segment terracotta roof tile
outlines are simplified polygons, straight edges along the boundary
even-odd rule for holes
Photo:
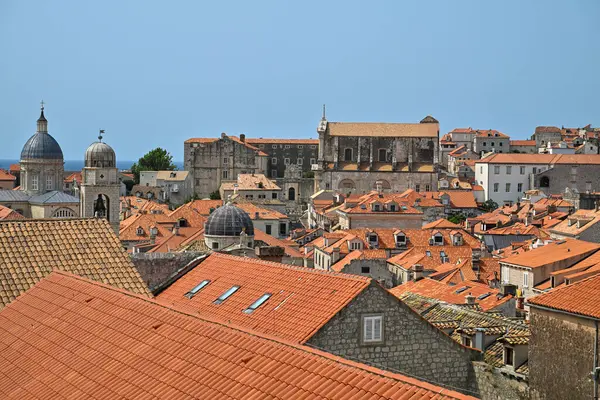
[[[159,214],[138,214],[130,217],[120,222],[119,239],[122,241],[135,242],[150,241],[152,237],[151,229],[156,228],[157,232],[154,236],[155,240],[160,241],[171,235],[172,229],[177,222],[176,218],[161,213]]]
[[[0,346],[3,360],[0,377],[0,390],[6,399],[81,397],[103,399],[126,398],[162,398],[166,399],[203,398],[211,399],[224,398],[250,399],[259,398],[349,398],[352,394],[362,398],[428,400],[474,398],[401,375],[384,371],[276,338],[215,322],[198,316],[196,312],[183,312],[133,294],[63,273],[54,273],[0,312]]]
[[[274,210],[258,206],[252,203],[241,200],[235,202],[235,206],[245,211],[249,215],[252,220],[261,219],[261,220],[266,219],[270,220],[275,219],[289,219],[286,215]]]
[[[21,164],[11,164],[9,167],[9,171],[17,172],[21,170],[20,165]]]
[[[464,190],[448,190],[450,191],[429,192],[425,192],[421,194],[426,198],[431,198],[440,201],[442,195],[446,193],[449,197],[449,200],[451,208],[477,208],[477,203],[476,203],[474,195],[472,191]]]
[[[439,124],[433,123],[372,123],[332,122],[328,122],[327,126],[330,136],[358,136],[381,137],[438,137]]]
[[[260,144],[282,144],[299,145],[297,144],[304,145],[319,145],[319,139],[300,139],[278,138],[246,138],[246,142],[253,145]]]
[[[530,268],[538,268],[548,264],[563,260],[567,260],[592,254],[600,249],[600,245],[595,243],[572,239],[568,239],[545,245],[518,255],[511,256],[501,260],[501,263],[513,264]]]
[[[74,181],[75,181],[79,184],[83,183],[82,182],[82,176],[81,172],[73,172],[64,179],[65,184],[66,183],[70,183]]]
[[[0,220],[19,220],[26,219],[26,217],[25,217],[16,211],[2,205],[0,205]]]
[[[170,211],[167,204],[161,204],[155,201],[146,199],[140,197],[134,196],[121,196],[120,199],[121,212],[125,212],[126,209],[131,217],[139,213],[149,213],[155,210],[159,210],[164,213],[168,213]]]
[[[217,253],[213,253],[198,265],[157,296],[158,300],[193,310],[202,314],[251,328],[258,331],[302,343],[313,335],[343,307],[369,285],[372,280],[360,276],[341,274],[234,256]],[[272,297],[261,307],[251,314],[240,312],[266,293],[271,293]],[[241,288],[219,305],[212,302],[236,284]],[[211,280],[209,284],[190,299],[184,296],[203,280]],[[288,321],[285,323],[274,323],[277,321]]]
[[[442,218],[437,220],[424,225],[423,225],[422,229],[435,229],[433,228],[440,229],[463,229],[460,225],[453,223],[447,220],[447,219]]]
[[[16,179],[16,177],[7,171],[3,169],[0,169],[0,181],[15,181]]]
[[[533,307],[540,306],[565,311],[574,314],[600,319],[600,276],[596,275],[592,277],[576,282],[572,284],[553,289],[549,292],[528,299],[528,303]]]
[[[559,223],[553,226],[550,231],[558,234],[571,236],[575,237],[600,222],[600,211],[588,210],[584,210],[580,209],[575,212]]]
[[[147,287],[107,221],[103,219],[79,219],[53,220],[30,220],[7,222],[0,222],[0,277],[0,308],[10,302],[53,270],[61,270],[70,272],[137,293],[151,295]]]
[[[181,221],[184,220],[184,227],[191,227],[199,229],[203,228],[206,221],[207,217],[203,215],[195,208],[193,203],[187,203],[174,210],[167,215],[177,221]]]
[[[263,174],[238,174],[237,182],[225,182],[221,184],[221,189],[226,190],[234,190],[236,183],[238,190],[250,190],[281,190],[281,188],[273,181],[269,179]]]
[[[404,293],[411,293],[453,304],[466,304],[466,295],[470,294],[475,297],[475,302],[485,311],[493,309],[504,303],[512,298],[512,296],[499,296],[499,290],[491,288],[487,285],[475,282],[466,282],[452,286],[433,279],[425,278],[416,281],[409,281],[401,285],[395,287],[389,290],[393,294],[402,300]],[[480,296],[485,298],[479,299]]]
[[[511,146],[536,146],[536,141],[534,140],[511,140],[510,143]]]

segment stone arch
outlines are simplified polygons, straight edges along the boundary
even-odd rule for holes
[[[288,200],[293,201],[295,201],[296,193],[296,191],[294,187],[290,187],[288,190]]]
[[[94,217],[100,218],[104,218],[110,221],[110,199],[107,195],[103,194],[98,194],[97,198],[94,201]]]
[[[380,182],[383,190],[389,190],[391,189],[391,185],[389,181],[381,179],[374,181],[372,188],[375,189],[373,190],[377,189],[377,183]]]
[[[65,207],[62,207],[58,209],[52,214],[52,218],[72,218],[77,217],[77,216],[74,211],[70,209]]]
[[[353,180],[349,179],[344,179],[339,182],[338,189],[355,189],[356,187],[355,183]]]
[[[540,187],[549,187],[550,183],[549,177],[545,176],[542,176],[540,179]]]

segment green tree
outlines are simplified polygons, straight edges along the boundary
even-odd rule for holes
[[[167,150],[161,148],[157,148],[148,152],[135,163],[132,165],[131,170],[135,178],[135,183],[139,184],[140,180],[140,171],[154,171],[175,170],[176,168],[172,161],[172,157]]]
[[[215,192],[210,193],[209,198],[212,200],[220,200],[221,198],[220,194],[218,190],[214,191]]]
[[[466,217],[462,214],[460,212],[449,217],[448,220],[449,221],[453,223],[461,225],[466,219]]]
[[[484,211],[489,212],[496,210],[499,207],[497,203],[491,199],[490,199],[483,203],[482,208]]]

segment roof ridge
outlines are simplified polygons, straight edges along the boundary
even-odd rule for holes
[[[47,279],[54,274],[62,275],[70,279],[74,279],[91,285],[98,286],[153,305],[203,322],[216,325],[262,339],[294,348],[337,363],[343,364],[348,367],[367,371],[372,373],[390,379],[394,379],[409,384],[417,386],[423,389],[434,390],[439,394],[448,393],[461,395],[458,392],[404,375],[398,372],[389,372],[369,365],[344,358],[304,344],[298,343],[275,336],[259,332],[233,324],[228,324],[222,321],[217,320],[213,320],[203,315],[195,314],[176,307],[167,305],[165,302],[161,302],[154,298],[145,297],[141,295],[103,283],[95,281],[67,272],[59,270],[55,270],[44,279]]]

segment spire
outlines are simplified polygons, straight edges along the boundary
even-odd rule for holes
[[[40,104],[41,104],[41,112],[40,116],[37,121],[37,132],[40,133],[48,133],[47,126],[47,121],[44,115],[44,101],[42,100]]]
[[[103,135],[105,132],[105,130],[104,129],[100,129],[99,131],[99,135],[98,136],[99,142],[102,142],[103,136]]]

